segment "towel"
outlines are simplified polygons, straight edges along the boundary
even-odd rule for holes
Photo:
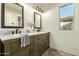
[[[24,37],[22,35],[21,40],[21,47],[24,47]]]
[[[25,35],[24,38],[24,47],[29,44],[30,44],[30,40],[29,35]]]
[[[30,44],[30,42],[29,35],[22,35],[21,40],[21,47],[25,47],[26,45]]]

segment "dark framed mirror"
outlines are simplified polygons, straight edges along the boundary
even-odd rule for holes
[[[24,10],[23,6],[17,3],[2,3],[1,6],[1,27],[4,28],[24,28]]]
[[[39,13],[35,12],[34,13],[34,28],[37,29],[41,29],[42,27],[42,17]]]

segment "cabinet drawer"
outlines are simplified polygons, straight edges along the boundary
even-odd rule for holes
[[[31,51],[30,44],[26,46],[26,56],[30,56],[31,55]]]

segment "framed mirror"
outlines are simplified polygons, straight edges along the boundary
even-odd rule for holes
[[[74,26],[73,21],[74,21],[75,11],[75,5],[71,3],[70,4],[66,4],[66,5],[60,7],[59,12],[59,22],[60,30],[73,30]]]
[[[23,13],[24,15],[23,10],[24,10],[23,6],[17,3],[2,3],[1,6],[1,27],[4,28],[23,28],[24,26],[24,18]]]
[[[34,28],[37,29],[41,29],[42,27],[42,16],[39,14],[35,12],[34,13]]]

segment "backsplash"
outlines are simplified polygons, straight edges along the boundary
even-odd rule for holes
[[[4,28],[6,29],[0,29],[0,36],[4,35],[8,35],[12,33],[12,31],[16,30],[14,29],[10,29]]]
[[[13,34],[12,32],[14,32],[14,34],[16,33],[16,29],[10,29],[6,28],[4,29],[0,29],[0,36],[6,35],[10,35]],[[33,31],[30,29],[32,28],[28,29],[29,27],[21,29],[19,29],[18,33],[27,33],[29,31]]]
[[[0,29],[0,36],[4,35],[8,35],[12,34],[13,31],[15,34],[16,29],[10,29],[4,28],[6,29]],[[26,31],[23,29],[19,29],[19,31],[24,32]]]

